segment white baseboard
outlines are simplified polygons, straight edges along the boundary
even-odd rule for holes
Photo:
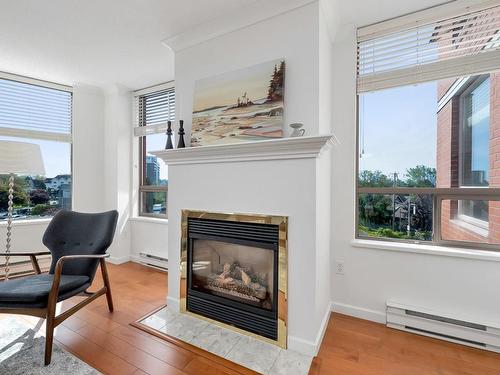
[[[132,259],[131,258],[130,256],[117,257],[113,257],[111,256],[108,260],[110,263],[118,265],[121,264],[128,262]]]
[[[288,337],[288,349],[296,351],[303,354],[312,356],[316,356],[320,348],[329,320],[331,311],[331,307],[329,304],[322,320],[319,331],[314,342],[290,335]]]
[[[384,310],[383,312],[364,308],[347,304],[336,302],[331,302],[331,311],[342,314],[351,316],[362,319],[384,324],[386,324],[386,314]]]

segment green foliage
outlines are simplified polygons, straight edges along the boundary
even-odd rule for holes
[[[409,187],[436,187],[436,169],[422,165],[417,165],[416,167],[407,169],[406,174],[406,180],[405,185]]]
[[[364,170],[359,172],[359,187],[389,187],[393,186],[393,181],[380,171],[378,170],[372,171]]]
[[[404,238],[405,236],[405,234],[401,232],[398,232],[388,228],[377,228],[375,231],[375,235],[376,237],[395,238]]]
[[[28,204],[28,198],[26,192],[28,185],[25,178],[15,176],[14,181],[14,189],[13,200],[14,206],[23,206]],[[8,207],[8,191],[9,175],[0,175],[0,211],[6,211]]]
[[[47,189],[46,187],[45,180],[43,176],[37,176],[33,178],[32,177],[33,188],[36,189],[46,190]]]
[[[34,206],[30,214],[37,216],[41,216],[47,213],[52,208],[50,205],[44,204],[38,204]]]
[[[432,218],[433,206],[432,195],[424,195],[360,194],[358,204],[359,220],[360,224],[359,231],[364,235],[387,238],[403,238],[419,240],[430,240],[432,236]],[[358,183],[359,187],[436,187],[436,169],[422,165],[418,165],[412,168],[407,169],[403,180],[395,179],[386,175],[379,170],[371,171],[366,170],[360,171]],[[410,234],[404,231],[410,219]]]

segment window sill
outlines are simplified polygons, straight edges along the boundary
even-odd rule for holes
[[[489,235],[488,224],[487,222],[482,222],[476,219],[472,219],[464,215],[460,215],[458,219],[450,220],[450,222],[461,228],[471,232],[487,239]]]
[[[403,243],[386,241],[355,239],[350,242],[353,247],[394,251],[406,253],[410,253],[425,254],[439,256],[446,256],[459,258],[474,259],[488,261],[496,261],[500,262],[500,252],[488,251],[454,247],[450,247],[434,245],[419,244]]]
[[[148,223],[161,224],[166,225],[168,224],[168,220],[167,218],[163,219],[161,218],[147,217],[141,216],[137,216],[135,217],[131,217],[129,220],[131,221]]]
[[[30,219],[16,220],[12,221],[12,225],[13,227],[24,226],[41,225],[45,225],[49,223],[50,222],[52,218],[43,218],[38,219]],[[7,226],[7,221],[2,220],[1,222],[0,220],[0,227]]]

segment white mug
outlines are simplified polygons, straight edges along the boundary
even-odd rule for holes
[[[305,131],[305,129],[300,129],[304,126],[303,125],[302,123],[293,123],[289,125],[292,129],[294,129],[290,136],[291,137],[299,137],[304,135]]]

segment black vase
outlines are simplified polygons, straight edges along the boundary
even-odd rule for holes
[[[172,132],[171,125],[171,121],[168,121],[167,124],[167,133],[166,131],[167,136],[167,140],[166,144],[165,149],[173,149],[172,138]]]
[[[185,148],[184,136],[185,132],[183,126],[183,120],[179,120],[180,124],[178,135],[179,135],[179,139],[177,148]]]

